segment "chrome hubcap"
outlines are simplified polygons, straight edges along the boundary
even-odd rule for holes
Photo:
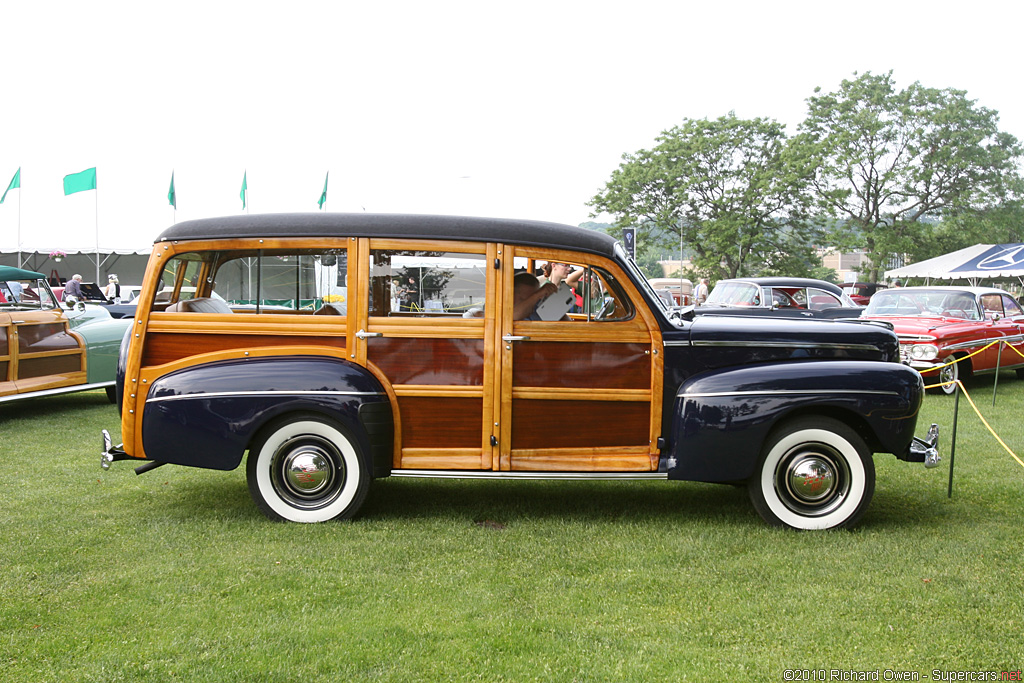
[[[343,458],[335,446],[328,440],[312,435],[303,435],[286,441],[278,448],[271,465],[272,480],[275,488],[286,501],[297,507],[310,509],[322,507],[330,503],[339,495],[345,480],[345,470]]]
[[[829,497],[833,492],[836,480],[836,475],[830,463],[823,458],[812,456],[797,461],[790,467],[787,481],[789,490],[796,499],[810,503],[817,503]]]
[[[850,490],[850,474],[845,460],[839,452],[824,444],[805,444],[794,449],[780,460],[776,473],[775,481],[780,500],[790,509],[800,514],[815,516],[828,514],[842,504]]]
[[[296,452],[289,455],[284,464],[283,470],[287,485],[294,491],[302,495],[315,495],[330,484],[332,469],[328,460],[323,453],[316,449],[310,449]]]

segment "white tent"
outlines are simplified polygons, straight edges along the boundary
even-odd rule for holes
[[[902,278],[923,278],[927,281],[931,279],[947,280],[966,279],[975,287],[982,280],[987,280],[1016,277],[1024,285],[1024,243],[994,245],[980,244],[900,268],[885,271],[885,279]]]

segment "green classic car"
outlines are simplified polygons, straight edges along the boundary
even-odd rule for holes
[[[109,398],[114,399],[114,384],[119,346],[133,319],[114,319],[102,308],[79,306],[69,309],[63,308],[51,291],[44,274],[9,266],[0,266],[0,402],[101,388],[105,388]]]

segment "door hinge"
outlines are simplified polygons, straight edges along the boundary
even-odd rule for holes
[[[496,436],[491,434],[490,439],[490,443],[492,447],[497,446],[498,446],[498,440]]]
[[[499,270],[500,268],[500,259],[495,257],[494,262],[494,269]]]

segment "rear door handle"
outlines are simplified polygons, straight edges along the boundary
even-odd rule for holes
[[[516,336],[509,334],[502,336],[502,340],[507,342],[518,341],[525,341],[531,338],[528,336]]]

